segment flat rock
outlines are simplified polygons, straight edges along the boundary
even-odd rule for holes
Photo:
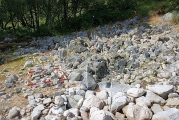
[[[142,96],[145,92],[143,89],[137,88],[131,88],[127,91],[127,95],[134,97],[138,97]]]
[[[148,89],[149,90],[157,94],[163,98],[165,99],[169,96],[167,95],[172,92],[174,87],[173,85],[151,85],[147,86]]]
[[[172,108],[166,111],[159,112],[153,115],[152,120],[178,120],[179,116],[179,110],[175,108]]]
[[[111,85],[111,83],[109,82],[99,82],[98,85],[100,90],[105,90],[109,93],[111,93],[112,90],[112,96],[118,92],[125,92],[126,93],[129,89],[133,87],[133,86],[125,84],[121,84],[115,83],[112,84],[112,88]]]

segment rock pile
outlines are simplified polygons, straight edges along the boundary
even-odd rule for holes
[[[17,52],[13,53],[17,55],[36,53],[39,52],[38,55],[31,61],[27,60],[23,68],[29,68],[29,75],[26,80],[21,79],[21,75],[11,74],[5,82],[8,89],[14,87],[15,93],[21,93],[28,99],[28,105],[22,108],[20,106],[10,109],[6,118],[9,119],[34,120],[61,120],[65,119],[70,120],[126,120],[178,120],[179,116],[179,112],[178,108],[179,104],[179,86],[178,78],[179,72],[179,47],[178,34],[173,30],[173,26],[169,26],[168,24],[162,24],[155,26],[148,25],[146,21],[136,17],[132,19],[116,23],[111,26],[98,27],[88,36],[87,32],[73,33],[69,35],[61,37],[51,37],[44,40],[35,40],[31,43],[30,48],[20,48]],[[39,89],[54,88],[51,96],[37,92]],[[0,90],[0,96],[5,97],[2,99],[10,99],[13,94],[8,97],[5,90]],[[31,84],[31,87],[16,87],[17,84],[26,85]],[[49,49],[52,49],[49,54],[41,53]],[[65,74],[66,79],[63,79]]]

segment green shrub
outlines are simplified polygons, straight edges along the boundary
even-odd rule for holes
[[[179,15],[175,10],[173,13],[173,17],[171,21],[172,23],[177,24],[179,23]]]

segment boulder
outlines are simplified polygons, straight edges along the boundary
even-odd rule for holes
[[[127,91],[127,95],[134,97],[138,97],[142,96],[145,92],[143,89],[137,88],[131,88]]]
[[[103,90],[99,92],[96,92],[96,96],[101,99],[103,100],[108,98],[108,94],[107,91]]]
[[[151,104],[150,99],[149,101],[146,97],[142,96],[136,99],[136,104],[140,106],[149,106],[147,107],[151,106]]]
[[[68,98],[68,104],[67,104],[69,108],[78,108],[78,103],[77,105],[78,101],[77,101],[72,97],[68,96],[70,97],[66,97]]]
[[[56,96],[55,99],[54,103],[57,105],[61,106],[64,105],[65,100],[64,99],[64,98],[60,96]]]
[[[152,103],[154,103],[162,105],[166,103],[166,101],[161,97],[157,95],[151,91],[147,90],[146,98]]]
[[[167,101],[166,105],[172,107],[174,107],[175,105],[175,107],[178,106],[179,106],[179,98],[169,98],[168,100],[167,98]]]
[[[20,108],[15,106],[14,108],[13,106],[12,110],[11,108],[7,116],[8,119],[12,119],[16,117],[19,117],[20,113]]]
[[[174,86],[172,85],[150,85],[146,87],[149,88],[147,89],[157,94],[163,98],[165,99],[169,96],[167,95],[172,92],[174,88]]]
[[[133,103],[129,103],[129,105],[125,106],[123,109],[124,114],[125,114],[128,120],[151,120],[152,116],[152,113],[150,109],[146,106],[140,106],[136,105]]]
[[[33,67],[33,61],[26,61],[24,65],[24,67]]]
[[[90,96],[86,99],[84,101],[82,106],[87,108],[90,109],[92,107],[96,107],[100,109],[102,109],[104,106],[104,104],[102,100],[99,100],[101,99],[93,95]]]
[[[71,72],[68,78],[70,81],[80,81],[81,79],[81,73],[77,72]]]
[[[159,104],[153,104],[153,107],[152,105],[151,109],[153,112],[155,114],[159,112],[163,111],[163,110]]]
[[[108,111],[102,110],[97,110],[93,112],[90,114],[90,119],[88,120],[117,120],[117,118],[115,118],[115,116],[113,114]]]
[[[112,93],[112,96],[118,92],[125,92],[126,93],[128,89],[132,88],[133,86],[125,84],[112,83],[112,88],[111,86],[111,82],[99,82],[98,84],[99,90],[105,90],[109,93],[113,92]]]
[[[153,115],[152,120],[178,120],[179,116],[179,110],[175,108],[172,108],[166,111],[162,111],[157,113]]]
[[[88,90],[94,90],[96,88],[97,84],[95,81],[95,80],[92,75],[86,72],[85,71],[82,75],[82,80],[83,84],[85,84]]]
[[[119,92],[115,94],[112,99],[112,102],[110,111],[113,113],[115,113],[123,108],[127,103],[127,98],[124,93]]]

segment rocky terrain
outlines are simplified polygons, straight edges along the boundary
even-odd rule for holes
[[[34,38],[29,42],[25,42],[20,44],[17,51],[13,53],[16,56],[21,56],[23,65],[15,64],[14,66],[5,66],[0,72],[2,76],[7,76],[1,79],[0,88],[0,115],[0,120],[58,120],[179,120],[179,35],[175,29],[175,25],[170,25],[162,22],[154,26],[149,24],[147,20],[136,17],[132,19],[110,25],[100,26],[93,30],[69,34],[65,36],[61,36],[41,38]],[[167,21],[172,14],[167,14],[160,18],[162,21]],[[7,69],[11,67],[11,70]]]

